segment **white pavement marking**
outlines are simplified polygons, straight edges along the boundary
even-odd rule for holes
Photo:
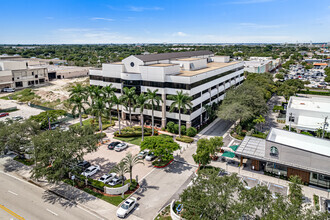
[[[8,191],[8,192],[16,196],[19,194],[13,192],[9,190]]]
[[[56,216],[58,216],[58,214],[48,209],[46,209],[46,210]]]
[[[79,206],[75,206],[77,207],[82,210],[83,210],[88,213],[99,219],[104,220],[104,219],[98,216],[86,209],[81,207],[82,206],[77,205]]]

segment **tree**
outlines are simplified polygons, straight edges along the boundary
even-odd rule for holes
[[[132,175],[133,167],[137,164],[144,164],[141,158],[138,157],[138,155],[134,155],[134,157],[131,153],[127,153],[125,158],[123,158],[122,162],[126,165],[128,172],[129,170],[130,176],[130,183],[132,183]]]
[[[122,159],[112,170],[111,172],[115,172],[117,174],[121,177],[123,181],[122,182],[122,186],[124,186],[125,180],[124,182],[124,177],[125,173],[128,173],[129,171],[129,170],[124,161],[124,159]]]
[[[114,93],[116,90],[116,88],[112,87],[112,84],[109,85],[102,88],[104,96],[105,101],[108,105],[109,113],[108,112],[110,123],[111,125],[112,123],[112,118],[111,111],[114,104],[113,101],[113,97]]]
[[[104,99],[103,97],[98,97],[100,98],[97,98],[94,102],[91,107],[91,114],[97,117],[98,117],[99,123],[99,129],[101,132],[101,134],[103,130],[102,129],[102,117],[106,108],[105,104]]]
[[[112,96],[112,100],[113,104],[117,105],[116,106],[117,112],[118,121],[119,125],[119,134],[121,134],[121,118],[120,116],[119,107],[122,103],[122,99],[121,97],[117,97],[115,94]]]
[[[35,148],[38,162],[32,171],[32,177],[39,179],[39,178],[43,178],[52,183],[60,181],[70,173],[75,175],[80,174],[81,170],[76,166],[78,162],[83,160],[84,155],[94,151],[97,149],[97,143],[99,136],[94,134],[94,131],[91,126],[86,126],[81,127],[79,126],[73,126],[67,131],[63,131],[58,129],[46,131],[32,137],[32,142]]]
[[[9,150],[14,152],[18,154],[20,157],[24,157],[24,154],[31,154],[33,149],[33,144],[32,146],[31,138],[38,134],[40,131],[40,125],[36,122],[28,120],[21,122],[13,122],[12,124],[8,124],[1,122],[0,125],[0,152]]]
[[[262,124],[265,123],[265,118],[261,115],[260,115],[252,121],[254,122],[252,123],[256,123],[258,126],[260,123],[261,129],[262,131]]]
[[[123,91],[122,99],[125,104],[125,107],[128,108],[129,112],[130,126],[132,126],[131,115],[131,109],[135,102],[135,94],[136,96],[135,89],[137,88],[133,87],[129,88],[125,87],[124,86]]]
[[[153,91],[152,91],[149,89],[147,89],[147,93],[148,103],[151,107],[152,109],[152,137],[154,134],[154,111],[155,107],[158,107],[160,103],[161,101],[162,103],[161,97],[157,95],[158,89],[156,89]]]
[[[169,98],[169,100],[173,100],[173,102],[170,107],[170,112],[173,112],[176,107],[178,109],[179,117],[179,137],[181,137],[181,112],[183,109],[183,113],[186,113],[188,109],[191,110],[192,108],[192,97],[190,96],[186,93],[184,95],[183,90],[175,92],[178,94],[174,95],[170,95]]]
[[[69,98],[69,102],[72,107],[73,105],[72,111],[72,115],[75,115],[76,112],[78,112],[79,116],[80,125],[83,126],[82,119],[82,113],[86,112],[85,106],[90,104],[85,100],[86,99],[82,96],[72,96]]]
[[[214,137],[209,139],[203,138],[198,140],[196,154],[193,155],[193,160],[194,158],[195,163],[202,165],[204,167],[208,164],[209,164],[211,160],[211,156],[214,156],[217,151],[223,146],[223,138],[221,137]]]
[[[150,137],[146,137],[144,141],[141,144],[141,150],[149,149],[152,152],[157,156],[160,161],[169,161],[173,159],[173,152],[176,150],[180,149],[180,145],[175,142],[174,142],[172,137],[170,136],[152,136]]]
[[[142,137],[142,142],[144,139],[144,117],[143,112],[146,106],[148,106],[147,100],[148,102],[148,97],[142,93],[138,96],[136,96],[135,104],[134,108],[134,112],[136,108],[139,108],[140,112],[141,121]],[[153,136],[153,133],[152,134]]]

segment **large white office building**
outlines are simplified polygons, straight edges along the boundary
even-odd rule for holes
[[[123,87],[135,87],[138,94],[148,91],[147,89],[153,90],[158,89],[158,93],[162,100],[161,106],[155,111],[155,122],[158,126],[165,127],[168,121],[172,121],[177,122],[179,118],[179,113],[169,111],[172,101],[168,99],[168,95],[175,95],[177,91],[183,91],[193,97],[193,108],[189,111],[181,115],[182,123],[188,127],[192,126],[197,127],[205,120],[204,106],[220,102],[224,99],[225,93],[229,88],[239,85],[244,80],[243,70],[244,66],[243,62],[229,62],[229,57],[219,56],[215,56],[211,51],[191,51],[185,52],[139,55],[133,55],[128,57],[117,63],[103,64],[102,69],[90,69],[90,85],[105,86],[111,84],[117,89],[116,95],[121,95]],[[146,121],[150,120],[151,114],[151,109],[146,109],[144,113]],[[126,108],[121,108],[123,117],[128,117],[128,112]],[[137,109],[134,113],[135,119],[139,120],[139,113]]]

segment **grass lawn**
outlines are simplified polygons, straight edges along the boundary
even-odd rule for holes
[[[139,145],[139,146],[141,145],[142,137],[141,136],[137,137],[115,137],[113,138],[124,142],[130,143],[135,145]]]
[[[87,193],[88,193],[98,198],[103,200],[116,206],[118,206],[123,200],[121,196],[122,195],[110,197],[111,196],[105,196],[99,193],[97,193],[88,188],[84,188],[83,190]],[[130,195],[124,195],[124,201],[128,196]]]

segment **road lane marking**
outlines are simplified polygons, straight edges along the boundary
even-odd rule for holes
[[[25,219],[9,209],[4,206],[0,204],[0,208],[2,209],[16,218],[20,220],[25,220]]]
[[[9,190],[8,191],[8,192],[16,196],[19,194],[13,192]]]
[[[56,216],[58,216],[58,214],[48,209],[46,209],[46,210]]]

